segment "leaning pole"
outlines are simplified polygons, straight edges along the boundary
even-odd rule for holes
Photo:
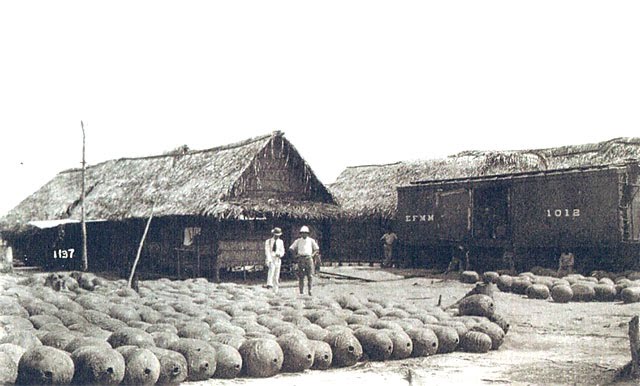
[[[85,154],[85,131],[83,121],[81,121],[82,135],[83,140],[82,153],[82,171],[81,204],[81,219],[82,241],[82,270],[86,272],[88,269],[87,242],[87,234],[85,216],[85,171],[86,167]]]

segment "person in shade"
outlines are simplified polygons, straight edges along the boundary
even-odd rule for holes
[[[281,239],[282,231],[280,227],[276,227],[271,230],[272,237],[271,237],[265,241],[265,264],[268,268],[267,282],[265,286],[267,288],[273,288],[277,294],[278,291],[280,271],[282,260],[285,254],[285,249],[283,240]]]
[[[506,247],[502,256],[502,269],[507,270],[514,273],[516,272],[515,268],[515,264],[516,256],[514,247],[511,244]]]
[[[319,247],[316,241],[309,236],[310,231],[308,226],[302,226],[300,230],[300,237],[293,242],[289,249],[293,254],[297,262],[297,274],[299,282],[299,288],[300,294],[304,294],[304,279],[307,278],[308,294],[312,295],[312,277],[314,273],[314,258],[319,252]]]
[[[387,229],[387,230],[382,236],[380,240],[383,242],[384,259],[381,267],[392,267],[394,263],[393,258],[394,258],[393,253],[394,244],[395,244],[397,240],[397,236],[391,229]]]
[[[451,260],[444,274],[448,274],[449,272],[456,271],[461,272],[466,269],[468,269],[469,263],[468,252],[464,246],[460,244],[454,247],[452,254]]]
[[[570,274],[574,273],[575,258],[574,254],[568,251],[563,251],[560,256],[559,261],[559,265],[557,273],[557,277],[563,277]]]

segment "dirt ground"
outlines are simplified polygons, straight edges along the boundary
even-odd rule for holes
[[[628,362],[630,358],[627,330],[629,320],[640,311],[640,304],[604,303],[577,303],[559,304],[544,300],[532,300],[520,295],[499,292],[494,295],[497,309],[512,325],[501,348],[486,354],[475,354],[458,352],[425,358],[412,358],[408,360],[360,363],[352,368],[323,371],[307,371],[302,374],[283,374],[267,379],[239,379],[226,381],[202,382],[196,384],[249,385],[323,385],[332,384],[403,385],[441,385],[564,384],[613,384],[616,370]],[[322,270],[327,273],[316,279],[314,290],[317,295],[349,293],[364,297],[373,295],[395,301],[410,302],[416,305],[435,305],[442,294],[442,305],[452,304],[473,287],[469,284],[463,284],[456,280],[439,277],[420,277],[425,272],[364,267],[329,267]],[[285,280],[281,289],[282,294],[296,295],[297,281]],[[347,279],[334,274],[360,277],[365,280]],[[618,382],[617,384],[636,384],[631,382]]]

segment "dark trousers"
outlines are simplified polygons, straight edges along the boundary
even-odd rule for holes
[[[312,277],[314,273],[314,259],[310,256],[298,256],[298,265],[296,273],[298,278],[299,284],[299,290],[300,294],[303,294],[304,286],[304,278],[307,277],[308,293],[311,294],[312,282]]]
[[[453,271],[457,271],[462,272],[463,270],[463,265],[461,260],[457,257],[453,257],[448,266],[445,272],[445,274]]]
[[[467,251],[462,258],[462,256],[455,255],[453,256],[445,273],[448,273],[455,270],[459,270],[460,273],[465,270],[469,270],[471,269],[469,257],[469,253]]]
[[[384,257],[383,266],[387,267],[391,267],[393,264],[393,246],[388,244],[384,244],[383,248],[384,250]]]

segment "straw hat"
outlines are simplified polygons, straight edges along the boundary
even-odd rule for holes
[[[271,232],[274,235],[278,235],[278,236],[282,235],[282,231],[281,228],[277,227],[276,227],[272,229]]]

